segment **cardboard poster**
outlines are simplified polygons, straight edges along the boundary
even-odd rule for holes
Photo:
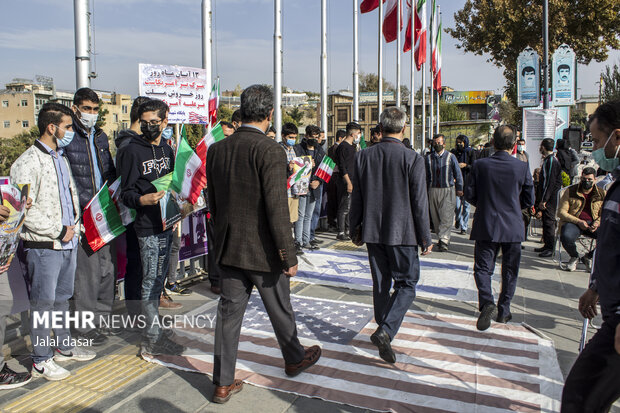
[[[552,74],[552,90],[553,106],[570,106],[575,104],[575,81],[576,77],[575,54],[571,48],[565,44],[561,44],[553,55]]]
[[[4,185],[0,185],[0,194],[2,205],[8,208],[10,212],[6,221],[0,223],[0,269],[6,268],[11,262],[17,249],[19,242],[19,236],[24,222],[29,189],[29,185],[15,185],[8,184]]]
[[[307,195],[309,191],[309,185],[310,179],[312,172],[312,157],[308,156],[301,157],[297,157],[293,159],[294,164],[293,169],[293,174],[295,174],[306,165],[307,171],[295,184],[291,186],[291,191],[292,195],[296,196]]]
[[[181,244],[179,252],[179,261],[181,261],[196,258],[208,254],[206,223],[206,209],[204,209],[193,213],[183,220],[181,226]]]
[[[529,47],[519,54],[517,61],[517,102],[519,107],[535,107],[539,105],[540,101],[540,76],[539,59],[538,55],[534,49]]]

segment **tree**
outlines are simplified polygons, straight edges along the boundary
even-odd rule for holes
[[[570,114],[570,125],[574,125],[579,126],[583,129],[585,130],[587,125],[588,117],[588,113],[584,110],[579,110],[572,108],[571,107]]]
[[[39,138],[39,129],[35,126],[29,130],[31,131],[21,133],[11,138],[5,139],[0,139],[0,175],[5,176],[10,175],[10,169],[15,160]]]
[[[295,107],[290,110],[287,113],[293,121],[292,123],[293,123],[297,126],[299,126],[304,116],[304,112],[297,107]]]
[[[516,60],[520,52],[527,46],[534,48],[542,58],[543,51],[542,36],[542,3],[525,0],[505,0],[499,1],[477,0],[467,0],[463,8],[454,14],[456,27],[447,29],[448,33],[458,41],[457,48],[479,55],[488,55],[488,61],[503,69],[508,86],[507,90],[509,99],[516,103]],[[617,23],[620,7],[618,0],[549,0],[549,16],[552,16],[552,22],[549,26],[549,48],[551,52],[565,42],[575,51],[579,63],[588,64],[593,60],[601,62],[607,59],[609,48],[616,49],[620,48],[620,27]]]
[[[96,125],[98,128],[102,128],[106,123],[106,116],[108,115],[109,111],[106,107],[105,109],[105,104],[101,104],[99,108],[98,113],[98,119]]]
[[[499,104],[499,115],[502,121],[503,121],[507,124],[514,125],[520,128],[521,120],[520,112],[517,108],[513,102],[509,101],[501,101]]]
[[[377,92],[379,83],[378,82],[378,75],[371,73],[365,73],[361,72],[359,76],[359,92]],[[395,91],[395,87],[391,83],[387,81],[383,78],[383,91]]]
[[[237,85],[232,93],[232,96],[236,97],[237,96],[241,96],[242,92],[243,92],[243,88],[238,84]]]
[[[603,83],[601,99],[603,103],[604,102],[616,100],[620,100],[620,73],[619,68],[617,62],[613,67],[613,68],[608,65],[605,70],[601,75],[601,79]]]
[[[187,140],[192,149],[195,149],[199,141],[204,137],[205,133],[205,126],[198,124],[185,124]]]
[[[218,121],[223,121],[230,122],[232,115],[233,111],[225,105],[221,104],[218,107],[218,114],[217,112]]]
[[[448,103],[444,102],[440,102],[440,121],[458,121],[467,120],[468,116],[466,112],[461,109],[455,104]]]

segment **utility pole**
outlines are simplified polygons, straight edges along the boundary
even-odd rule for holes
[[[359,66],[358,29],[358,21],[359,9],[358,0],[353,0],[353,72],[353,109],[352,120],[357,122],[359,119]]]
[[[397,34],[396,53],[397,57],[396,70],[396,106],[401,107],[401,93],[400,89],[401,85],[401,52],[400,48],[401,42],[401,0],[397,0]]]
[[[282,46],[281,17],[281,0],[274,0],[274,48],[273,52],[274,64],[274,111],[273,124],[276,131],[276,141],[281,142],[282,110]]]
[[[543,0],[543,67],[543,109],[549,109],[549,98],[548,94],[549,84],[549,50],[548,27],[548,0]]]
[[[379,20],[378,41],[378,115],[377,119],[379,119],[383,108],[383,86],[382,82],[383,78],[382,62],[383,48],[383,2],[379,0],[379,9],[378,16]]]
[[[212,85],[212,61],[211,50],[212,44],[211,29],[212,19],[211,0],[202,0],[201,9],[202,48],[202,68],[206,70],[206,77],[205,92],[210,93]],[[210,128],[210,125],[207,125],[207,132]]]
[[[89,22],[89,0],[74,0],[74,25],[75,47],[76,75],[76,90],[85,87],[90,87],[90,77],[89,79],[90,65]]]
[[[321,72],[321,127],[327,135],[328,128],[327,121],[327,76],[327,0],[321,0]]]

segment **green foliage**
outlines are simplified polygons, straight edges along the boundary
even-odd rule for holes
[[[205,133],[205,127],[202,125],[190,125],[185,125],[188,142],[193,149],[195,149],[199,141],[204,137]]]
[[[501,101],[499,105],[499,115],[502,120],[507,124],[514,125],[520,128],[521,122],[521,112],[515,105],[515,104],[510,101]]]
[[[377,75],[373,73],[365,73],[361,72],[359,76],[359,92],[372,92],[376,93],[378,90],[379,80]],[[394,85],[384,79],[383,80],[383,92],[390,91],[395,92],[395,88]]]
[[[108,115],[109,111],[106,107],[105,109],[105,104],[101,104],[99,108],[98,115],[98,119],[96,125],[97,127],[102,128],[106,123],[106,116]]]
[[[455,27],[446,29],[448,33],[457,40],[457,47],[471,53],[488,56],[488,61],[503,69],[507,84],[507,93],[510,100],[516,103],[516,60],[520,52],[527,46],[534,48],[542,59],[543,53],[542,34],[542,1],[510,0],[495,1],[483,0],[467,0],[462,9],[455,13]],[[566,43],[575,51],[578,63],[588,64],[593,60],[600,62],[608,59],[609,49],[620,49],[620,26],[617,22],[620,11],[620,2],[616,0],[549,0],[549,49],[551,54],[560,44]]]
[[[231,121],[232,113],[233,113],[232,109],[231,109],[226,106],[222,104],[220,104],[218,108],[218,112],[217,117],[218,117],[218,121],[224,121],[229,122]]]
[[[0,139],[0,175],[5,176],[9,175],[11,166],[19,156],[39,138],[39,131],[37,127],[32,127],[29,132],[24,132],[7,139]]]
[[[448,103],[444,102],[440,102],[440,120],[445,122],[450,121],[458,121],[467,120],[468,116],[466,112],[461,109],[455,104]]]
[[[602,102],[612,101],[616,100],[620,100],[620,73],[619,68],[617,62],[613,67],[607,66],[605,70],[601,75],[601,79],[603,83],[601,98]]]
[[[297,107],[295,107],[287,111],[287,115],[292,119],[292,123],[293,123],[297,126],[299,126],[304,116],[304,112]]]
[[[291,115],[285,112],[284,112],[282,116],[282,122],[283,124],[288,123],[293,123],[297,126],[299,126],[291,116]]]
[[[570,111],[570,124],[572,125],[576,125],[581,127],[585,130],[587,125],[588,115],[586,111],[584,110],[578,110],[573,107],[572,107]]]
[[[234,90],[232,96],[238,97],[236,96],[241,96],[243,89],[238,83]]]

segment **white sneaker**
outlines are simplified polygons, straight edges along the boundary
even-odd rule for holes
[[[53,381],[57,381],[62,380],[70,376],[71,374],[69,371],[60,366],[56,364],[53,358],[51,358],[42,362],[33,364],[32,371],[32,377],[43,377],[48,380]]]
[[[579,262],[579,258],[577,257],[571,257],[569,261],[566,264],[566,268],[565,266],[566,271],[571,271],[571,272],[576,270],[577,264]]]
[[[76,361],[86,361],[91,360],[96,357],[96,352],[80,347],[75,347],[71,349],[63,351],[59,349],[55,349],[54,354],[54,360],[57,362],[73,360]]]

